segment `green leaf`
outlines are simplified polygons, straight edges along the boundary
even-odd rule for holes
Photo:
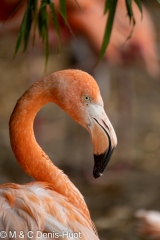
[[[38,25],[39,30],[39,34],[43,41],[43,42],[45,41],[47,37],[46,37],[48,34],[48,15],[46,9],[46,5],[47,7],[48,1],[46,0],[42,0],[39,12]]]
[[[60,35],[60,33],[59,26],[57,18],[55,9],[54,4],[52,1],[53,0],[50,0],[50,6],[51,14],[55,29],[59,39]]]
[[[106,14],[110,9],[112,4],[113,4],[112,0],[107,0],[105,1],[104,14]]]
[[[36,29],[37,25],[38,13],[38,0],[31,1],[33,2],[33,20],[34,24],[33,31],[33,47],[35,43]]]
[[[25,51],[27,47],[30,34],[31,27],[33,19],[33,17],[36,6],[35,3],[36,5],[37,0],[28,0],[28,1],[25,13],[21,24],[19,32],[18,37],[16,44],[15,52],[14,56],[15,56],[19,49],[22,43],[23,40],[24,42],[24,46],[23,51]]]
[[[16,46],[14,56],[16,55],[20,47],[25,33],[25,29],[27,20],[27,8],[26,10],[22,21],[18,35],[17,42],[16,41]]]
[[[118,0],[107,0],[108,4],[107,6],[108,16],[107,22],[104,35],[102,44],[99,56],[99,58],[98,63],[101,60],[105,53],[107,47],[109,43],[110,38],[113,25],[114,18],[117,5]]]
[[[141,13],[142,13],[142,7],[141,0],[134,0],[138,7]],[[160,1],[160,0],[159,0],[159,1]]]
[[[156,0],[159,2],[160,4],[160,0]]]
[[[60,2],[60,11],[59,12],[63,19],[65,23],[73,37],[74,37],[74,34],[67,20],[66,9],[66,0],[59,0]]]
[[[53,22],[55,29],[58,39],[58,52],[60,48],[60,31],[58,22],[55,9],[54,4],[52,1],[53,0],[50,0],[50,6],[51,14]]]
[[[134,26],[135,22],[135,21],[132,8],[132,0],[125,0],[127,11],[130,21],[130,24],[132,21]]]
[[[45,47],[45,52],[46,56],[45,59],[45,68],[47,65],[49,53],[48,35],[48,16],[46,8],[49,3],[49,1],[47,0],[42,0],[39,12],[38,24],[39,34],[42,39],[43,43],[44,41]]]
[[[62,16],[66,23],[67,19],[66,8],[66,0],[59,0],[60,4],[60,12]]]
[[[29,6],[26,13],[25,31],[24,32],[24,47],[23,51],[25,51],[27,47],[30,33],[32,22],[33,18],[32,20],[32,10]]]
[[[22,42],[23,36],[24,27],[24,23],[22,22],[24,22],[24,18],[23,18],[20,29],[18,35],[18,37],[16,43],[15,51],[14,56],[16,55],[19,49]]]

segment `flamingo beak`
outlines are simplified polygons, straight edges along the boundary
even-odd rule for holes
[[[94,178],[97,178],[103,175],[103,173],[110,159],[114,149],[116,147],[117,143],[117,138],[114,130],[103,108],[99,109],[99,110],[94,112],[94,116],[92,116],[92,122],[90,126],[90,132],[94,150],[94,163],[93,174]]]
[[[104,171],[107,165],[108,164],[114,149],[114,147],[112,147],[111,140],[109,133],[105,129],[104,127],[100,125],[101,124],[97,122],[102,129],[103,129],[105,133],[107,138],[108,138],[108,147],[106,151],[100,154],[94,154],[94,163],[93,174],[94,178],[97,178],[103,175],[103,171]]]

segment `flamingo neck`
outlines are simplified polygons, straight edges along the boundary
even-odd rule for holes
[[[54,190],[68,198],[68,200],[80,210],[80,208],[82,212],[91,223],[89,212],[85,202],[81,194],[64,173],[54,165],[46,154],[45,154],[36,141],[34,134],[33,128],[33,124],[35,116],[42,106],[49,102],[57,102],[57,97],[56,90],[57,85],[52,84],[56,88],[52,88],[52,94],[46,86],[45,78],[36,83],[24,93],[22,97],[18,101],[12,114],[9,125],[10,129],[10,139],[12,148],[18,162],[26,173],[34,178],[38,181],[48,182],[53,185]]]

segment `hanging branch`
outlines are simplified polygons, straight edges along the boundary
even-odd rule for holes
[[[49,21],[48,17],[47,6],[50,10],[52,19],[58,39],[58,44],[60,44],[60,29],[55,8],[54,0],[41,0],[40,8],[38,5],[38,0],[27,0],[27,5],[21,25],[19,32],[15,49],[14,57],[16,55],[23,41],[23,51],[25,51],[27,47],[31,29],[32,24],[34,21],[34,25],[33,46],[35,41],[35,33],[37,26],[38,22],[38,27],[39,35],[43,42],[45,46],[45,65],[47,65],[48,58],[49,54],[48,31],[48,25]],[[115,17],[118,0],[106,0],[104,8],[104,14],[108,14],[105,31],[104,30],[104,35],[100,52],[98,62],[102,59],[105,53],[109,43],[112,32],[114,20]],[[142,14],[142,6],[141,1],[143,0],[125,0],[127,12],[132,29],[129,36],[128,35],[127,41],[131,37],[135,23],[134,13],[132,9],[132,2],[134,1]],[[74,35],[70,26],[67,20],[67,15],[66,0],[59,0],[60,9],[58,10],[63,19],[65,23],[68,27],[73,36]],[[160,4],[160,0],[156,0],[159,2]]]

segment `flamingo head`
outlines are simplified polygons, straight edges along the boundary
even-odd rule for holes
[[[113,151],[117,144],[117,138],[114,130],[105,112],[104,107],[103,101],[100,94],[99,88],[95,80],[88,74],[79,70],[66,70],[56,73],[62,75],[58,79],[60,91],[56,92],[58,101],[56,103],[68,113],[72,118],[89,131],[93,145],[94,155],[94,163],[93,174],[94,178],[100,177],[103,173],[103,172],[109,161]]]

